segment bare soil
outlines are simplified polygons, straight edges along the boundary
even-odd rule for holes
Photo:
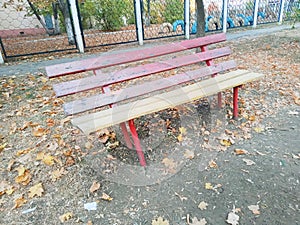
[[[299,164],[300,154],[299,144],[300,126],[300,29],[286,30],[262,36],[229,41],[224,45],[228,45],[234,50],[230,58],[237,60],[240,69],[247,69],[265,74],[264,79],[245,85],[240,92],[240,119],[231,120],[231,100],[232,94],[230,90],[224,93],[224,107],[220,111],[214,108],[213,99],[206,99],[135,120],[141,137],[148,165],[145,169],[139,166],[135,152],[126,148],[117,128],[111,128],[87,137],[71,125],[69,119],[64,116],[62,108],[63,101],[55,98],[52,88],[52,81],[47,80],[43,74],[21,74],[1,77],[0,124],[0,224],[114,224],[191,225],[208,224],[262,224],[300,224],[299,194],[300,176]],[[235,221],[227,216],[235,214]],[[203,222],[196,223],[196,217]]]

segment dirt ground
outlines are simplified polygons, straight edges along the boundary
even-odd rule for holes
[[[300,30],[298,28],[259,36],[227,41],[233,52],[230,58],[237,60],[240,69],[245,69],[266,74],[263,79],[244,86],[240,92],[240,119],[231,120],[231,90],[224,93],[225,100],[223,109],[218,110],[213,107],[212,99],[197,102],[142,118],[136,121],[143,144],[148,165],[145,169],[139,166],[135,152],[126,148],[117,128],[102,131],[87,137],[74,128],[63,114],[62,101],[53,97],[52,82],[47,80],[43,73],[33,74],[28,73],[1,77],[0,124],[0,224],[80,224],[187,225],[221,224],[278,225],[300,225],[300,148]]]

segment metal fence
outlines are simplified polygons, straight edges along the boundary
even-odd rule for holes
[[[83,45],[85,49],[103,46],[135,42],[153,39],[184,35],[188,38],[190,34],[196,34],[196,11],[195,0],[83,0],[76,0],[78,15],[73,21],[79,21],[80,32],[76,34],[74,30],[68,2],[74,0],[57,0],[56,4],[52,4],[47,1],[42,5],[31,5],[26,1],[19,1],[18,5],[12,5],[0,6],[0,42],[3,55],[7,59],[16,57],[62,51],[77,52],[78,40],[76,44],[76,37],[81,36],[83,41]],[[254,26],[266,23],[273,23],[288,19],[288,14],[296,4],[297,0],[204,0],[206,18],[205,27],[206,32],[230,29],[245,26]],[[60,3],[66,3],[66,7],[62,9]]]

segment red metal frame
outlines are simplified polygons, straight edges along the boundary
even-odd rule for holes
[[[138,137],[138,135],[136,131],[136,129],[134,125],[134,121],[133,120],[129,120],[128,122],[129,126],[132,136],[136,150],[140,163],[140,165],[144,167],[146,166],[146,162],[145,160],[143,151],[141,146],[140,141]]]
[[[238,87],[234,87],[233,90],[233,118],[236,119],[238,118],[238,88],[241,86],[236,86]]]

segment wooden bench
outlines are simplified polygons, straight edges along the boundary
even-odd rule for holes
[[[103,55],[98,57],[61,64],[46,67],[47,77],[52,78],[89,71],[93,71],[93,75],[77,79],[54,84],[53,88],[57,97],[61,97],[87,91],[92,89],[101,88],[101,93],[71,101],[64,104],[64,110],[67,115],[81,114],[74,116],[71,122],[83,132],[89,134],[96,131],[119,123],[128,148],[132,148],[131,139],[125,122],[128,122],[130,133],[141,165],[145,167],[146,163],[134,123],[134,119],[139,117],[183,104],[191,101],[218,93],[218,105],[222,105],[220,92],[226,89],[233,88],[233,116],[238,117],[238,88],[244,84],[262,77],[262,74],[241,70],[228,71],[236,67],[236,63],[232,60],[219,62],[215,64],[212,60],[230,55],[231,51],[229,47],[216,48],[214,44],[225,41],[227,37],[222,33],[183,41],[118,53]],[[124,82],[139,79],[143,82],[111,92],[111,86],[122,86]],[[161,77],[162,72],[172,71],[170,76]],[[97,111],[81,115],[82,112],[98,109]],[[155,78],[150,81],[146,81],[145,76]],[[103,72],[103,68],[112,70],[110,72]],[[145,63],[146,58],[154,62]],[[196,49],[201,49],[197,53]],[[126,68],[117,68],[121,66]]]

